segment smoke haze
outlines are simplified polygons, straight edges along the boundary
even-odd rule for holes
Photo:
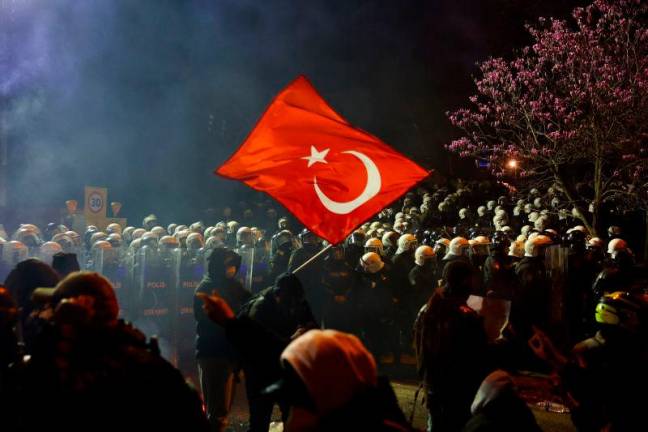
[[[244,187],[215,177],[211,172],[237,148],[275,94],[299,74],[305,74],[338,112],[360,127],[373,133],[422,163],[448,173],[450,160],[441,149],[453,133],[442,113],[464,102],[470,91],[474,63],[491,55],[505,54],[511,50],[511,40],[521,46],[526,41],[522,24],[538,15],[568,12],[575,2],[455,1],[271,0],[0,0],[0,114],[8,149],[8,201],[13,207],[58,206],[71,197],[82,201],[83,185],[108,186],[110,200],[124,203],[123,215],[137,220],[153,211],[166,220],[199,215],[202,210],[239,200]]]

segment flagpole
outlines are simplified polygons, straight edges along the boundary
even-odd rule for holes
[[[333,244],[329,244],[312,257],[299,266],[299,267],[292,272],[294,274],[298,273],[301,270],[313,262],[319,257],[332,248]]]

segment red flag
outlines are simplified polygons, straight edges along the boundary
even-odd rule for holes
[[[224,177],[241,181],[254,189],[266,192],[281,203],[309,229],[322,238],[334,244],[343,240],[358,226],[405,193],[409,189],[427,176],[428,172],[372,135],[354,127],[332,110],[305,77],[300,76],[283,90],[273,101],[243,144],[215,173]]]

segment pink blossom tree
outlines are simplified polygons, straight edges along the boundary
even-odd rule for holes
[[[480,75],[476,80],[477,94],[469,98],[473,106],[448,113],[450,121],[465,132],[463,136],[446,147],[464,157],[472,157],[489,160],[492,173],[500,178],[507,175],[507,160],[517,159],[519,177],[533,187],[559,186],[572,206],[577,208],[583,223],[595,234],[601,205],[611,201],[628,203],[646,198],[648,110],[648,2],[637,0],[595,0],[591,5],[573,10],[573,20],[540,19],[537,25],[527,27],[533,41],[511,60],[499,58],[490,59],[480,64]],[[592,194],[585,197],[575,185],[584,182],[591,186]]]

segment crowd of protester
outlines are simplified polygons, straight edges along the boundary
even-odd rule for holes
[[[5,282],[0,294],[0,401],[7,410],[3,420],[6,430],[75,429],[155,428],[193,430],[225,430],[239,376],[244,375],[251,431],[268,430],[274,405],[279,405],[287,430],[411,430],[383,373],[391,365],[415,366],[424,385],[429,431],[539,431],[532,413],[516,391],[511,376],[521,369],[555,374],[578,431],[641,430],[641,408],[646,405],[646,309],[648,305],[646,273],[627,244],[633,227],[612,226],[599,238],[587,230],[558,187],[524,192],[495,192],[491,185],[459,182],[455,185],[416,189],[353,232],[343,244],[329,245],[289,217],[281,217],[270,204],[242,205],[239,212],[226,207],[213,221],[162,226],[154,214],[144,218],[141,228],[110,223],[103,231],[93,225],[78,234],[62,224],[20,225],[11,236],[0,231],[0,275]],[[200,390],[184,381],[196,369]]]

